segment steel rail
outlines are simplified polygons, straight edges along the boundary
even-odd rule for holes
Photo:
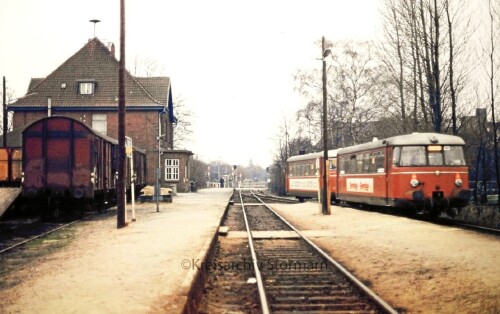
[[[48,231],[41,234],[22,241],[6,248],[0,250],[0,254],[1,254],[17,247],[22,245],[26,243],[37,239],[45,236],[59,230],[69,226],[79,221],[80,220],[76,220],[58,227],[54,229]]]
[[[262,313],[266,314],[270,314],[270,311],[264,286],[262,278],[259,267],[259,265],[253,243],[253,237],[249,225],[245,209],[241,189],[239,195],[246,227],[249,245],[253,263],[257,284]]]
[[[442,226],[453,227],[458,227],[465,230],[479,232],[477,233],[487,234],[495,236],[500,236],[500,229],[483,226],[474,224],[468,223],[464,221],[451,219],[447,218],[439,218],[435,220],[422,220],[422,221],[434,223]]]
[[[387,313],[395,314],[399,313],[396,310],[360,281],[346,269],[316,245],[285,219],[270,207],[251,191],[252,195],[256,198],[267,208],[299,235],[302,239],[318,252],[324,258],[335,267],[342,273],[355,285],[361,290],[371,299]]]

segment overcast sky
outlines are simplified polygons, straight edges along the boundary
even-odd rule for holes
[[[161,0],[127,0],[126,5],[126,67],[130,69],[135,58],[155,60],[162,70],[161,74],[171,78],[174,98],[182,97],[187,107],[194,113],[192,141],[184,145],[205,161],[220,160],[233,164],[247,165],[250,160],[265,167],[271,164],[276,147],[276,133],[285,116],[291,116],[305,102],[294,90],[293,73],[300,68],[321,67],[321,62],[314,59],[321,53],[315,44],[324,35],[328,40],[351,39],[357,40],[376,39],[379,31],[379,0],[250,0],[171,1]],[[93,37],[93,26],[88,20],[97,19],[103,21],[96,26],[96,36],[103,42],[114,42],[119,47],[119,1],[101,0],[74,1],[62,0],[0,0],[0,76],[6,76],[8,87],[13,90],[15,97],[24,96],[31,77],[45,77],[85,45],[89,38]]]

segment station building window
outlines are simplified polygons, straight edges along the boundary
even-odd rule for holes
[[[81,95],[93,95],[95,90],[95,83],[93,82],[80,82],[78,87],[80,96]]]
[[[105,114],[93,114],[92,117],[92,128],[97,131],[101,133],[106,134],[107,132],[107,115]]]
[[[174,181],[178,181],[179,179],[179,159],[165,159],[165,180]]]

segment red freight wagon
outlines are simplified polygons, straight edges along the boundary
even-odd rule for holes
[[[98,133],[79,121],[68,117],[54,116],[41,119],[28,126],[23,132],[23,173],[22,194],[25,199],[31,199],[33,204],[39,207],[43,216],[59,216],[59,208],[67,208],[71,205],[78,205],[77,209],[80,214],[91,205],[98,205],[101,209],[108,201],[112,201],[116,198],[115,183],[115,175],[117,167],[117,141],[102,134]],[[134,163],[144,168],[136,169],[140,179],[144,178],[145,164],[145,153],[134,150]],[[130,183],[130,176],[127,172],[126,176]]]

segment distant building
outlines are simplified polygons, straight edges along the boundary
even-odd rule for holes
[[[94,38],[45,78],[32,78],[26,95],[7,107],[13,114],[13,129],[18,130],[39,119],[51,115],[64,115],[80,120],[97,131],[114,138],[118,138],[118,77],[119,63],[115,56],[114,44],[107,46],[98,39]],[[173,151],[173,142],[174,138],[173,125],[176,121],[173,110],[171,83],[169,77],[135,77],[126,71],[125,77],[126,101],[126,135],[132,139],[134,145],[145,150],[147,154],[147,183],[153,185],[156,180],[156,169],[161,168],[160,183],[164,186],[177,183],[179,192],[188,191],[189,163],[192,153],[188,151]],[[160,145],[160,161],[159,157],[158,144]]]

